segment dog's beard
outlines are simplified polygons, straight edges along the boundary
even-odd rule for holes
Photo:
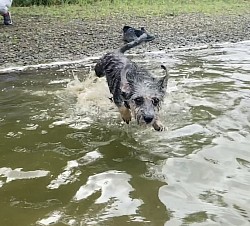
[[[131,106],[131,110],[134,117],[138,125],[141,125],[142,123],[142,115],[140,111],[140,108],[138,108]]]
[[[135,111],[133,111],[133,113],[138,125],[143,126],[152,126],[155,121],[155,117],[156,118],[155,116],[152,121],[149,123],[145,122],[144,118],[144,114],[139,110]]]
[[[144,118],[143,120],[143,115],[138,115],[137,117],[136,115],[136,120],[138,125],[141,126],[152,126],[153,125],[155,121],[155,116],[150,123],[145,122]]]
[[[138,125],[141,125],[142,123],[142,115],[136,115],[135,117]]]

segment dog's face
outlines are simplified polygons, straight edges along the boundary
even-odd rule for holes
[[[129,102],[131,110],[136,120],[139,125],[147,124],[151,125],[152,124],[158,119],[158,115],[160,103],[160,100],[156,97],[138,96],[134,98]]]
[[[161,103],[163,100],[165,93],[165,86],[166,84],[164,83],[165,77],[160,79],[153,78],[149,80],[144,80],[139,82],[135,82],[130,85],[131,90],[130,97],[128,101],[128,103],[133,114],[138,124],[141,125],[145,124],[149,125],[153,125],[158,119],[158,115]]]

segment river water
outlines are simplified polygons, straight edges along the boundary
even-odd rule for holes
[[[186,49],[166,53],[162,52],[129,56],[154,72],[158,76],[162,75],[159,65],[163,63],[169,67],[171,77],[169,81],[166,98],[161,111],[161,118],[166,127],[164,132],[156,132],[150,128],[140,127],[134,122],[128,126],[122,123],[116,109],[109,99],[109,94],[105,79],[96,79],[93,72],[94,59],[90,59],[81,64],[70,66],[59,66],[53,69],[23,70],[0,73],[0,222],[0,226],[57,225],[107,225],[111,226],[134,225],[172,226],[185,225],[250,225],[250,45],[250,41],[231,44],[222,44],[208,48]]]

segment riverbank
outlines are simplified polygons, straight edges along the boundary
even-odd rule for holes
[[[41,12],[28,14],[28,8],[19,8],[12,7],[13,26],[6,26],[0,25],[0,48],[1,52],[0,63],[0,68],[45,63],[68,60],[78,60],[86,57],[98,55],[118,47],[123,44],[121,30],[124,25],[130,25],[136,27],[144,26],[150,33],[156,36],[155,40],[137,48],[136,51],[145,51],[169,50],[173,48],[178,48],[225,42],[236,42],[246,40],[250,40],[250,9],[243,12],[228,12],[208,14],[199,12],[186,12],[175,14],[170,13],[157,15],[153,14],[141,14],[137,15],[120,13],[115,13],[111,15],[91,17],[78,16],[75,12],[72,18],[56,14],[46,14]],[[46,12],[46,8],[42,9]],[[78,15],[81,15],[79,10]]]

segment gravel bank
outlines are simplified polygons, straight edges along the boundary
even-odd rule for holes
[[[167,51],[172,48],[195,46],[203,44],[226,42],[234,42],[246,40],[250,40],[250,14],[238,15],[212,15],[212,16],[201,14],[184,14],[176,16],[154,17],[135,17],[131,18],[121,17],[114,17],[104,20],[92,20],[75,19],[66,21],[59,18],[51,18],[39,16],[29,16],[13,15],[14,26],[6,26],[0,25],[0,68],[12,66],[17,66],[68,60],[78,60],[88,56],[98,55],[109,50],[119,47],[122,43],[121,37],[121,29],[125,24],[137,27],[144,26],[150,33],[155,34],[157,38],[148,44],[144,45],[138,48],[147,48],[148,51],[161,50],[165,49]]]

